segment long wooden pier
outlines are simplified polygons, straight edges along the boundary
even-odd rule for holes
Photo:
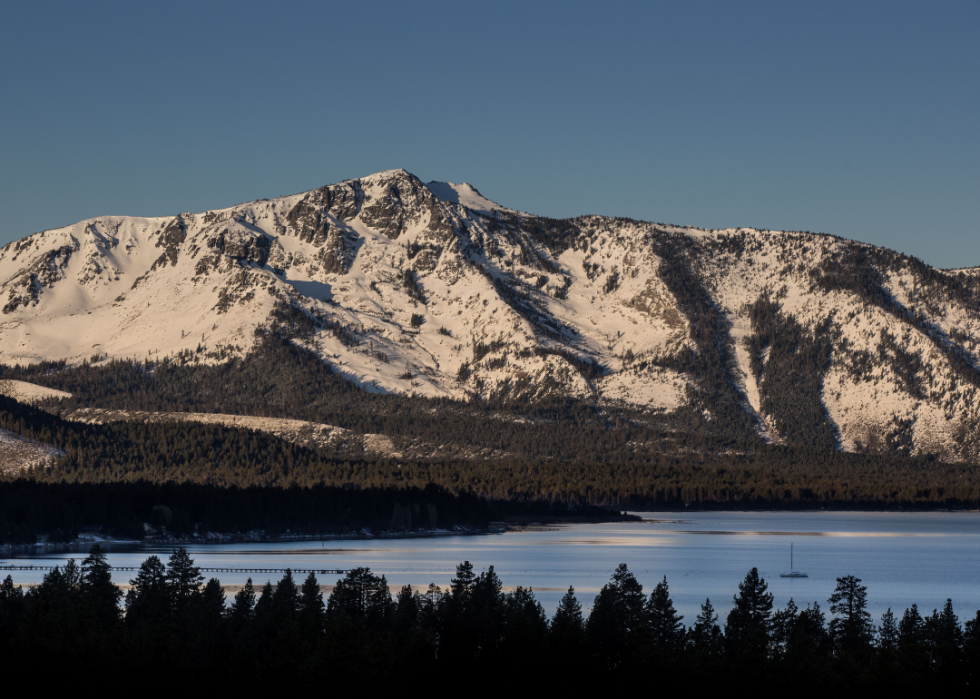
[[[288,570],[295,574],[306,574],[310,573],[327,575],[332,574],[342,575],[348,573],[350,569],[302,568],[249,568],[227,567],[210,567],[202,566],[197,569],[202,573],[266,573],[283,574]],[[28,565],[0,564],[0,571],[51,571],[57,568],[62,568],[65,566],[47,565]],[[139,570],[140,566],[110,566],[112,571],[134,572]],[[78,559],[67,559],[74,560],[78,563]]]

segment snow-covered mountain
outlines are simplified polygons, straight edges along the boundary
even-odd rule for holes
[[[401,169],[289,196],[196,214],[159,218],[103,217],[32,235],[0,248],[0,362],[9,365],[64,359],[71,363],[118,358],[216,363],[249,352],[259,327],[289,327],[293,340],[369,391],[464,399],[474,395],[532,399],[555,395],[661,413],[692,408],[703,420],[744,422],[764,439],[843,448],[937,453],[948,458],[974,458],[980,446],[980,271],[941,271],[897,253],[825,235],[745,229],[705,230],[594,216],[559,221],[516,212],[488,200],[470,185],[422,181]]]

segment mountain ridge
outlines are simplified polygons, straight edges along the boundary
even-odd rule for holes
[[[740,229],[711,230],[598,216],[556,220],[505,209],[466,184],[425,183],[403,170],[390,170],[293,195],[200,213],[156,218],[100,217],[14,241],[0,250],[0,362],[9,365],[56,361],[102,365],[112,359],[189,364],[221,363],[250,353],[264,329],[274,325],[354,384],[369,391],[435,399],[535,401],[551,396],[666,415],[683,412],[686,420],[771,441],[834,449],[935,455],[946,460],[976,460],[980,446],[980,267],[944,272],[900,253],[824,234]]]

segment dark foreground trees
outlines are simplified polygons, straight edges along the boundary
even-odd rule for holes
[[[468,561],[460,564],[449,588],[390,590],[386,578],[359,567],[338,580],[326,600],[315,574],[299,580],[288,571],[276,586],[268,582],[257,595],[251,579],[228,600],[218,580],[205,581],[185,550],[177,548],[166,563],[152,555],[130,580],[123,606],[104,553],[97,545],[81,565],[69,564],[48,574],[41,585],[24,591],[8,577],[0,586],[0,667],[8,678],[42,667],[57,670],[41,676],[47,685],[80,676],[198,689],[253,691],[259,688],[326,690],[423,687],[454,680],[461,689],[522,688],[574,688],[624,681],[644,681],[665,689],[680,686],[721,689],[749,682],[757,689],[851,693],[858,691],[961,690],[980,680],[980,613],[961,626],[950,602],[926,618],[913,606],[898,620],[889,610],[875,627],[866,610],[866,590],[857,577],[842,576],[829,599],[830,623],[815,601],[802,609],[794,602],[775,612],[765,581],[754,568],[740,585],[724,630],[709,599],[687,629],[673,606],[666,577],[649,593],[623,564],[595,598],[587,617],[571,587],[550,620],[530,589],[519,587],[507,593],[492,567],[478,573]]]

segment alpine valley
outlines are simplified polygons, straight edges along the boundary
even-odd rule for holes
[[[392,170],[298,194],[216,210],[158,218],[106,216],[27,236],[0,249],[0,390],[13,400],[35,404],[60,424],[174,423],[252,430],[334,457],[476,462],[631,463],[659,458],[762,453],[882,456],[933,466],[980,461],[980,269],[940,270],[897,252],[824,234],[747,229],[710,230],[598,216],[556,220],[510,210],[487,199],[470,185],[422,181],[404,170]],[[64,445],[35,443],[10,428],[4,434],[8,470],[59,457]]]

